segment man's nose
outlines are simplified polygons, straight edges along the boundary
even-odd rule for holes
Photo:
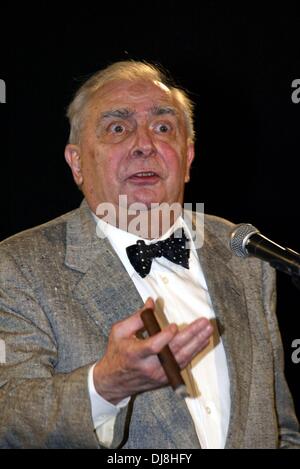
[[[148,129],[143,127],[139,127],[136,132],[135,136],[135,140],[132,149],[132,155],[136,157],[140,157],[142,156],[146,157],[151,155],[155,153],[156,149],[153,140],[153,136],[151,135],[151,131]]]

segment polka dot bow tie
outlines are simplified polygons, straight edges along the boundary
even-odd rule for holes
[[[170,261],[183,267],[189,270],[189,258],[190,250],[186,247],[188,239],[183,232],[181,237],[178,237],[178,232],[171,235],[168,239],[147,245],[143,240],[138,240],[136,244],[127,247],[126,249],[129,260],[139,275],[143,278],[149,274],[153,258],[163,256]]]

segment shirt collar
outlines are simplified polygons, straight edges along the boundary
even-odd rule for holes
[[[183,218],[180,216],[165,234],[159,238],[148,240],[150,239],[144,239],[124,230],[118,228],[106,222],[99,218],[92,212],[91,213],[97,225],[97,232],[101,232],[102,237],[107,238],[110,243],[122,262],[131,278],[136,272],[129,260],[127,255],[126,248],[131,245],[136,243],[139,240],[143,240],[147,244],[152,244],[167,238],[179,228],[183,228],[187,236],[191,241],[191,249],[193,245],[192,237],[189,229]]]

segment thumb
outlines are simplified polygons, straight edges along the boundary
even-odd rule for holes
[[[141,318],[141,314],[145,309],[150,309],[154,310],[155,306],[154,300],[150,296],[144,304],[142,308],[138,309],[137,311],[127,318],[115,324],[115,332],[118,338],[128,338],[137,332],[144,327],[143,322]]]
[[[154,310],[155,308],[155,304],[154,300],[150,297],[148,297],[145,303],[144,304],[144,305],[140,311],[140,315],[141,313],[141,312],[147,309],[151,309]]]

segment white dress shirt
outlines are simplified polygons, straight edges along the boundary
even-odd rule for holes
[[[190,413],[202,448],[224,448],[228,429],[230,410],[230,387],[227,364],[223,345],[216,326],[215,317],[205,279],[200,264],[196,250],[192,240],[188,270],[162,257],[153,259],[150,273],[145,278],[141,278],[131,264],[127,256],[126,247],[135,243],[139,238],[132,234],[112,226],[95,217],[99,228],[103,231],[122,262],[144,302],[148,297],[152,297],[156,304],[156,313],[161,322],[176,323],[180,328],[200,317],[205,317],[210,320],[214,328],[214,332],[209,344],[203,351],[194,358],[183,374],[186,383],[191,397],[185,399]],[[93,380],[93,366],[89,373],[88,384],[91,401],[93,421],[100,442],[105,446],[109,446],[112,441],[115,419],[120,408],[128,404],[129,398],[124,400],[115,406],[103,399],[95,390]],[[187,237],[192,238],[189,230],[183,219],[179,217],[175,224],[160,240],[167,238],[177,228],[183,226]],[[147,245],[159,240],[145,240]]]

